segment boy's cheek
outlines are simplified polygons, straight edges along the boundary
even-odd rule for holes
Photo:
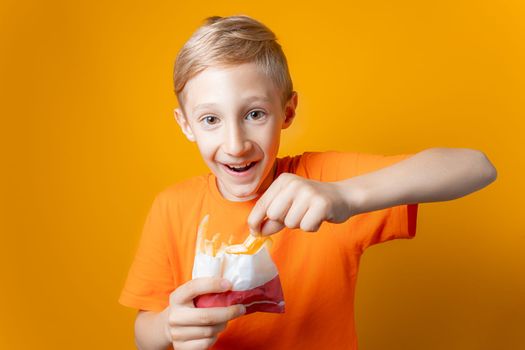
[[[203,159],[205,160],[210,159],[211,161],[213,154],[213,149],[211,145],[207,142],[203,142],[202,139],[203,138],[197,138],[196,142],[200,153]]]

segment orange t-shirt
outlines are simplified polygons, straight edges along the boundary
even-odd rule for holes
[[[287,228],[272,236],[273,243],[269,251],[277,267],[283,290],[285,303],[285,314],[256,312],[230,321],[212,349],[358,349],[354,321],[354,294],[360,258],[366,248],[372,245],[394,239],[415,237],[418,204],[398,206],[357,215],[341,224],[323,223],[318,231],[313,233]],[[210,214],[208,232],[233,234],[235,244],[244,241],[248,234],[247,218],[257,199],[245,202],[233,202],[223,198],[217,187],[215,176],[210,173],[177,183],[160,192],[155,198],[145,223],[137,251],[119,300],[122,305],[144,310],[161,311],[168,306],[171,292],[192,278],[197,228],[204,215]],[[277,176],[284,171],[319,181],[334,181],[346,179],[390,165],[406,158],[411,155],[387,156],[346,152],[307,152],[299,156],[278,158]]]

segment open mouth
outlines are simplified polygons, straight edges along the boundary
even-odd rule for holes
[[[234,172],[240,173],[245,172],[255,165],[257,163],[255,162],[250,162],[250,163],[243,165],[238,165],[233,166],[224,164],[227,168]]]

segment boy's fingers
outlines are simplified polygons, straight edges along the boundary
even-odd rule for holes
[[[245,306],[241,304],[231,305],[232,306],[222,307],[192,308],[182,308],[178,314],[177,319],[172,322],[171,326],[209,326],[227,322],[244,314],[245,312]]]
[[[282,222],[278,221],[270,220],[266,220],[263,224],[260,231],[263,236],[266,236],[274,234],[278,232],[284,228],[285,226]]]
[[[180,342],[173,342],[172,344],[174,349],[210,349],[216,341],[217,339],[214,337],[210,338],[205,338],[189,340],[185,341],[181,344]],[[179,347],[179,345],[180,344],[183,346]]]
[[[283,222],[290,208],[294,202],[297,191],[292,186],[288,186],[283,188],[281,192],[276,195],[273,200],[268,207],[266,211],[266,215],[269,220]]]
[[[251,229],[256,232],[261,232],[261,225],[263,220],[265,219],[268,207],[270,206],[274,198],[282,189],[284,187],[287,180],[287,177],[281,175],[278,179],[274,181],[266,191],[256,203],[248,217],[248,224]]]
[[[309,232],[314,232],[318,230],[323,220],[322,217],[322,213],[320,205],[312,205],[306,212],[303,217],[301,221],[300,226],[301,230]]]
[[[253,208],[247,219],[248,223],[251,233],[255,234],[260,233],[261,229],[260,228],[262,222],[265,217],[265,209],[263,208],[259,205],[257,205],[258,201]]]
[[[257,201],[251,211],[248,217],[248,224],[252,230],[256,232],[260,232],[260,227],[262,222],[266,216],[267,209],[271,203],[274,195],[273,196],[274,189],[278,185],[274,182],[266,191]]]
[[[209,338],[213,337],[224,330],[227,324],[228,323],[220,323],[215,325],[207,326],[181,326],[174,328],[172,328],[171,332],[172,338],[180,341],[184,341],[196,339]]]
[[[284,220],[284,224],[289,228],[299,228],[302,220],[309,207],[308,206],[309,203],[305,200],[298,199],[294,201],[292,205],[288,211],[286,216]]]
[[[231,282],[225,279],[218,277],[204,277],[200,278],[196,278],[187,282],[176,289],[170,296],[170,305],[178,304],[182,305],[189,304],[193,305],[193,299],[200,295],[211,293],[218,293],[226,291],[231,288]]]

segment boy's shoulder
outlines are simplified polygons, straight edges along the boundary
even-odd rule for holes
[[[287,156],[282,158],[281,163],[281,172],[290,172],[309,179],[325,181],[336,181],[341,168],[350,167],[354,166],[357,153],[353,152],[346,152],[331,150],[325,151],[304,151],[303,153],[293,156]]]

